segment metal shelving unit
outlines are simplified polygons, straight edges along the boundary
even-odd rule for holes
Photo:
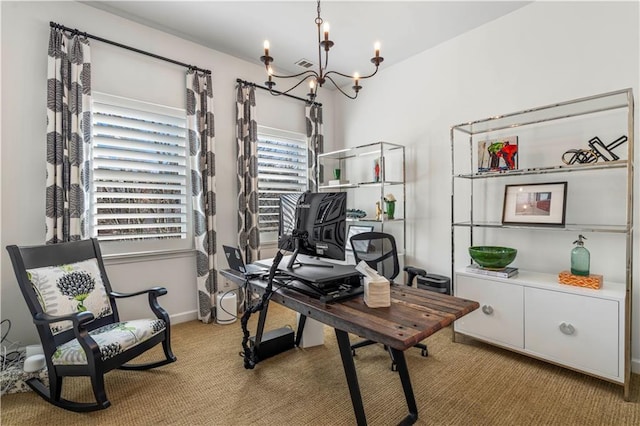
[[[625,89],[455,125],[450,128],[452,176],[451,185],[451,244],[452,278],[461,266],[462,251],[467,249],[455,243],[465,239],[472,245],[483,242],[489,232],[500,233],[504,230],[526,230],[529,244],[541,243],[532,236],[534,232],[566,232],[623,235],[625,240],[624,283],[624,343],[620,346],[624,352],[623,379],[625,400],[629,397],[631,370],[631,324],[633,241],[634,129],[634,102],[632,89]],[[580,191],[580,182],[595,178],[610,179],[610,187],[617,185],[625,190],[618,204],[609,206],[596,201],[573,210],[582,210],[576,215],[584,220],[588,210],[612,209],[618,212],[619,223],[608,223],[599,216],[601,224],[580,220],[560,227],[503,225],[494,211],[485,198],[492,185],[498,186],[502,179],[514,183],[513,178],[527,176],[538,182],[550,179],[544,175],[565,176],[569,173],[574,177],[579,174],[568,190]],[[626,132],[627,140],[626,153],[623,147],[619,149],[622,158],[614,161],[599,161],[595,163],[564,165],[554,149],[563,149],[586,145],[587,132],[598,128],[599,123]],[[528,136],[518,140],[518,155],[521,168],[499,172],[478,172],[478,160],[477,143],[482,140],[491,140],[512,135],[518,135],[522,132]],[[545,146],[533,154],[531,144]],[[553,278],[558,271],[552,270],[534,272],[548,273]],[[494,188],[490,195],[497,199],[499,191]],[[540,256],[550,255],[543,249],[538,252]],[[480,238],[475,238],[474,231],[483,232]],[[522,161],[522,154],[526,151],[526,161]],[[467,233],[460,238],[458,232]],[[545,148],[553,153],[545,153]],[[497,203],[503,200],[492,200]]]
[[[381,141],[373,143],[345,149],[324,153],[318,155],[318,190],[323,192],[336,191],[348,193],[348,208],[363,210],[367,215],[363,218],[348,218],[349,224],[363,224],[372,225],[376,231],[391,233],[395,237],[401,259],[406,249],[406,227],[405,150],[404,146],[387,142]],[[389,219],[386,213],[385,202],[385,196],[391,193],[396,199],[394,219]],[[334,179],[333,170],[338,168],[341,173],[340,182],[330,182]],[[375,216],[377,201],[384,212],[378,220]],[[379,180],[375,179],[374,168],[375,160],[379,166]]]

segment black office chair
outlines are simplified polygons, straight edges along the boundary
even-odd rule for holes
[[[392,282],[396,278],[400,271],[397,248],[394,237],[390,234],[378,232],[367,232],[353,235],[350,240],[356,264],[363,260],[372,268]],[[404,269],[408,275],[406,285],[411,286],[416,276],[426,276],[427,274],[425,270],[407,265]],[[356,355],[356,349],[377,343],[370,340],[364,340],[351,346],[352,354]],[[428,350],[426,345],[419,343],[413,346],[422,350],[421,353],[424,357],[428,356]],[[396,363],[389,348],[385,346],[392,358],[391,370],[396,371]]]

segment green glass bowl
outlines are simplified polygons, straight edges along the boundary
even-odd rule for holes
[[[468,249],[470,255],[475,262],[483,268],[494,269],[501,269],[512,263],[516,256],[517,250],[513,248],[496,246],[473,246]]]

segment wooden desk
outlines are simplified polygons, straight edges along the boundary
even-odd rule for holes
[[[290,289],[280,289],[272,295],[271,300],[298,312],[304,317],[309,317],[330,326],[335,330],[356,419],[358,425],[367,425],[348,333],[352,333],[390,347],[397,366],[409,412],[400,424],[414,424],[418,417],[417,408],[404,355],[404,351],[461,317],[480,307],[477,302],[401,285],[391,285],[391,307],[370,309],[365,303],[362,296],[336,303],[328,304]],[[250,280],[251,289],[263,294],[267,282],[260,280]],[[222,275],[237,282],[244,280],[230,271],[221,271]],[[260,322],[264,323],[264,317]],[[266,316],[266,306],[264,310]]]

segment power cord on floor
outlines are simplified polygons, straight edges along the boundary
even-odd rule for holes
[[[241,318],[241,323],[243,334],[242,345],[243,349],[244,365],[245,369],[253,369],[258,362],[257,355],[253,347],[249,345],[250,334],[248,328],[248,321],[252,314],[263,309],[273,292],[273,280],[279,264],[283,257],[283,253],[279,250],[274,258],[270,269],[266,288],[258,303],[252,306],[247,307]]]

